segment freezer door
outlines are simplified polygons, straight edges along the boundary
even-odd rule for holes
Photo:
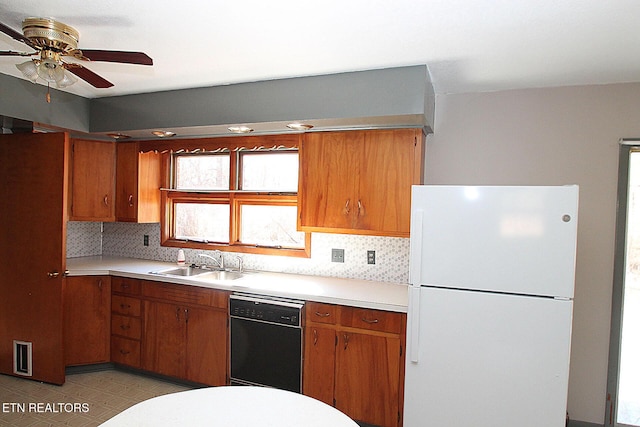
[[[411,243],[411,283],[466,289],[489,290],[522,294],[556,296],[573,298],[577,228],[578,186],[512,187],[414,186],[412,196]]]
[[[455,427],[560,427],[565,425],[572,312],[572,301],[430,288],[422,287],[419,293],[419,326],[415,328],[413,316],[415,301],[410,302],[407,331],[419,331],[418,339],[409,332],[406,370],[404,427],[440,426]]]

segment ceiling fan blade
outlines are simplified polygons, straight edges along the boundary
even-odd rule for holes
[[[34,45],[32,43],[27,37],[2,23],[0,23],[0,31],[6,34],[16,40],[22,42],[35,49]]]
[[[18,52],[12,51],[0,51],[0,56],[24,56],[22,57],[32,56],[36,54],[35,52],[33,53]]]
[[[113,86],[113,83],[110,82],[97,74],[86,68],[78,64],[66,64],[65,68],[73,74],[97,88],[108,88]]]
[[[153,65],[153,60],[147,54],[140,52],[118,51],[108,50],[88,50],[82,49],[71,53],[77,58],[94,61],[112,62],[145,65]]]

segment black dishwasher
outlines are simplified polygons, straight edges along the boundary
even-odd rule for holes
[[[302,386],[302,335],[301,318],[304,302],[295,300],[238,294],[233,294],[230,298],[230,352],[231,384],[267,386],[300,393]]]

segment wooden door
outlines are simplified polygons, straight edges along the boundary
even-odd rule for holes
[[[142,368],[151,371],[161,374],[181,378],[185,375],[185,352],[186,336],[185,315],[182,307],[171,303],[144,301],[144,316],[142,352]]]
[[[364,134],[358,131],[349,132],[322,132],[305,134],[301,150],[301,160],[299,194],[299,211],[300,227],[307,231],[332,229],[337,230],[352,229],[355,224],[355,218],[354,213],[357,208],[356,186],[359,172],[358,163],[363,142]]]
[[[336,367],[335,390],[336,408],[342,411],[354,419],[382,427],[397,427],[400,419],[400,411],[399,406],[401,385],[400,380],[401,374],[400,337],[338,331],[338,343],[336,351]]]
[[[187,307],[185,313],[187,328],[186,359],[186,374],[185,379],[196,382],[213,386],[227,385],[227,316],[226,312],[209,309]]]
[[[422,131],[411,129],[367,131],[363,148],[363,152],[360,162],[360,172],[358,186],[357,222],[354,228],[365,230],[376,230],[382,235],[409,235],[410,227],[410,214],[411,186],[420,182],[420,177],[414,177],[416,133]]]
[[[324,402],[332,406],[334,405],[334,385],[335,363],[336,339],[336,329],[320,327],[313,325],[307,325],[305,328],[304,363],[303,376],[303,394],[314,398]]]
[[[64,383],[65,373],[63,342],[62,286],[65,279],[67,200],[69,141],[67,134],[26,134],[0,135],[0,219],[0,253],[2,261],[0,267],[0,373],[14,375],[13,358],[15,340],[32,343],[32,375],[27,378],[57,384]]]
[[[65,361],[67,366],[109,362],[110,358],[110,335],[111,331],[110,322],[111,293],[109,276],[77,276],[66,278],[64,289],[64,333]]]
[[[71,219],[81,221],[115,221],[115,143],[110,141],[99,141],[74,139],[72,145],[71,180]]]

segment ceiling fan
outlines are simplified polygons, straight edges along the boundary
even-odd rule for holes
[[[71,85],[77,80],[71,73],[97,88],[107,88],[113,86],[112,83],[77,62],[64,62],[63,57],[69,57],[83,61],[98,61],[145,65],[153,65],[153,59],[141,52],[136,52],[88,49],[84,50],[78,49],[79,33],[72,27],[49,18],[26,18],[22,24],[22,34],[4,24],[0,23],[0,31],[30,47],[35,52],[0,51],[0,56],[13,56],[34,57],[29,61],[16,65],[23,75],[35,83],[40,78],[61,88]]]

